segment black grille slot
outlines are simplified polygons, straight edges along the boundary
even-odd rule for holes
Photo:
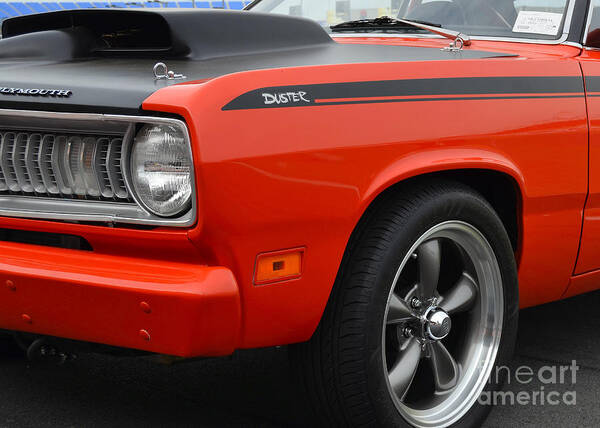
[[[93,251],[92,247],[88,241],[81,237],[74,235],[52,233],[42,232],[26,231],[11,229],[6,229],[0,228],[0,241],[19,243],[52,247],[59,248],[78,250]]]

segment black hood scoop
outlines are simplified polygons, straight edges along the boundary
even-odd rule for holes
[[[53,12],[12,18],[4,21],[2,25],[2,39],[0,43],[0,58],[10,57],[56,59],[64,60],[91,57],[156,57],[199,60],[218,57],[328,44],[334,43],[330,37],[317,23],[307,19],[269,14],[215,10],[165,10],[155,11],[90,9]]]

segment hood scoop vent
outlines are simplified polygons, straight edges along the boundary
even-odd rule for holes
[[[2,35],[3,39],[17,38],[21,35],[23,41],[37,39],[36,34],[42,33],[51,39],[55,37],[52,32],[60,32],[72,35],[74,44],[80,45],[79,54],[92,54],[125,52],[129,53],[148,52],[165,52],[172,51],[173,47],[170,28],[166,20],[158,14],[109,10],[107,11],[82,10],[80,11],[70,11],[24,16],[7,20],[2,24]],[[44,44],[43,39],[37,42]],[[52,39],[47,42],[52,44]]]
[[[315,22],[304,19],[278,15],[231,11],[173,10],[149,11],[91,9],[53,12],[12,18],[4,21],[2,25],[2,39],[0,43],[0,58],[14,57],[27,58],[31,57],[62,60],[98,56],[120,56],[203,59],[242,54],[265,52],[281,49],[288,49],[333,43],[328,34]]]

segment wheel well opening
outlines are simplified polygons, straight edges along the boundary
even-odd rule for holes
[[[508,234],[514,251],[517,253],[520,247],[521,211],[521,195],[518,185],[514,179],[506,174],[495,171],[487,170],[461,170],[459,171],[450,171],[446,173],[440,173],[439,175],[448,179],[455,180],[472,188],[479,192],[490,204],[494,209],[502,221]]]
[[[480,194],[488,202],[498,215],[506,230],[513,250],[518,269],[520,262],[522,242],[522,195],[517,181],[509,175],[497,171],[481,169],[470,169],[468,170],[450,170],[420,175],[403,180],[390,186],[378,195],[368,206],[352,233],[344,253],[336,279],[331,292],[332,296],[342,279],[351,254],[360,242],[363,234],[367,228],[370,219],[375,217],[381,209],[385,209],[388,204],[389,198],[395,198],[398,194],[424,182],[456,182],[472,188]],[[331,296],[327,304],[331,305]]]
[[[521,194],[518,184],[511,176],[497,171],[480,169],[471,169],[467,170],[451,170],[421,175],[404,180],[388,188],[378,196],[371,206],[379,205],[378,202],[392,196],[397,191],[401,188],[413,185],[418,182],[427,180],[454,181],[473,188],[483,196],[497,213],[504,225],[510,240],[518,263],[521,234]]]

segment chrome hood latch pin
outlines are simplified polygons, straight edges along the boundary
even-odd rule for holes
[[[163,80],[161,79],[169,80],[184,79],[187,77],[182,74],[178,74],[173,71],[169,70],[165,63],[159,62],[154,65],[153,70],[154,75],[156,80]]]
[[[463,39],[460,34],[456,39],[451,42],[448,46],[442,49],[442,51],[453,52],[461,52],[466,44],[464,39]]]

